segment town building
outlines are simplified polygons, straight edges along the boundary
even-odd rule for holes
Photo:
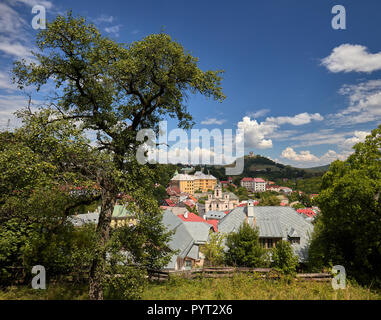
[[[313,229],[312,223],[304,218],[293,209],[289,207],[273,206],[256,207],[250,200],[245,207],[237,207],[222,219],[218,222],[218,231],[224,234],[228,234],[232,232],[237,232],[242,224],[246,222],[253,227],[258,227],[259,231],[259,240],[263,247],[267,248],[271,248],[275,247],[276,243],[281,240],[289,241],[295,253],[299,258],[299,262],[306,262],[308,255],[308,245]]]
[[[257,192],[262,192],[266,191],[266,181],[261,178],[254,178],[246,177],[242,179],[241,180],[241,187],[243,187],[247,189],[248,191]]]
[[[204,244],[208,241],[210,232],[213,228],[212,225],[205,223],[202,221],[194,221],[194,216],[192,215],[182,219],[178,216],[175,216],[171,211],[165,211],[163,214],[163,223],[167,230],[168,231],[173,231],[174,233],[168,245],[172,250],[178,252],[174,255],[173,255],[170,261],[163,269],[176,271],[185,270],[190,270],[195,267],[202,267],[204,261],[204,257],[200,251],[200,246]]]
[[[222,186],[219,184],[217,184],[214,189],[214,193],[213,194],[209,193],[208,198],[205,202],[205,213],[208,213],[210,211],[222,211],[229,210],[233,209],[238,205],[239,201],[238,197],[233,193],[231,192],[223,192],[222,190]]]
[[[205,174],[200,171],[195,172],[194,175],[184,174],[179,174],[176,170],[174,177],[170,181],[170,187],[176,187],[182,192],[188,193],[192,195],[197,191],[206,192],[209,190],[213,190],[216,184],[217,184],[217,180],[214,176],[209,174]]]
[[[115,205],[113,211],[110,225],[112,228],[124,226],[129,225],[136,225],[137,221],[136,216],[129,211],[122,205]],[[89,212],[85,214],[80,214],[68,217],[68,220],[76,227],[80,227],[86,224],[92,223],[97,224],[99,220],[100,206],[93,212]]]

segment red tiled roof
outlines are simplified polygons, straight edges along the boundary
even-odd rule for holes
[[[253,181],[253,178],[247,177],[240,180],[244,182],[249,182]]]
[[[168,195],[173,196],[179,195],[180,193],[180,189],[176,186],[170,186],[172,187],[168,187],[166,190]]]
[[[191,222],[202,222],[207,223],[213,226],[214,231],[217,232],[218,229],[217,228],[218,220],[206,220],[199,216],[191,212],[188,212],[188,218],[185,218],[183,214],[177,216],[184,221]]]
[[[307,208],[303,209],[297,209],[296,211],[299,213],[304,214],[310,217],[311,216],[316,216],[316,213],[310,208]]]
[[[173,207],[175,206],[175,204],[172,200],[168,199],[164,199],[164,200],[167,204],[168,206]]]
[[[195,203],[199,201],[196,199],[196,198],[191,195],[189,195],[189,198],[195,202]]]
[[[194,202],[191,200],[187,200],[183,201],[184,204],[192,208],[193,207],[195,206]]]
[[[266,181],[261,178],[254,178],[254,182],[258,182],[263,183]]]
[[[216,232],[218,232],[218,222],[220,221],[213,219],[212,220],[208,220],[205,222],[213,226],[213,230]]]

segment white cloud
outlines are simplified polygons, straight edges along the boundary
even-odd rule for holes
[[[28,47],[18,42],[15,42],[11,43],[7,41],[3,41],[1,42],[0,43],[0,51],[1,51],[6,54],[11,56],[15,56],[17,58],[31,58],[32,56],[31,52],[31,48]]]
[[[339,133],[336,138],[337,145],[339,152],[329,149],[326,153],[319,157],[311,153],[309,150],[301,151],[298,154],[292,147],[288,147],[282,151],[281,158],[286,159],[291,161],[293,165],[310,166],[317,166],[329,164],[337,159],[342,161],[347,159],[349,155],[353,153],[352,147],[357,143],[365,141],[366,136],[368,136],[371,132],[361,131],[355,131],[348,137],[348,133],[341,134],[341,138]],[[317,133],[312,135],[317,136]]]
[[[310,153],[310,151],[300,151],[300,153],[299,154],[292,149],[294,148],[288,147],[286,149],[282,151],[281,156],[283,158],[297,162],[315,162],[319,160],[316,156]]]
[[[25,40],[25,33],[23,32],[24,28],[28,25],[26,21],[20,17],[20,15],[12,8],[5,3],[0,3],[0,13],[1,11],[0,20],[0,29],[3,36],[1,38],[5,38],[4,34],[8,36],[6,38],[21,39]]]
[[[204,120],[200,123],[202,124],[205,125],[221,125],[227,121],[225,119],[221,119],[219,120],[215,118],[208,118]]]
[[[20,120],[13,114],[18,110],[25,108],[28,104],[28,98],[24,96],[18,95],[0,95],[0,128],[2,129],[6,127],[8,123],[8,120],[10,120],[10,127],[15,127],[20,125]],[[35,104],[41,102],[34,100],[31,105],[32,109]]]
[[[261,149],[272,148],[273,144],[271,138],[278,139],[284,139],[296,133],[296,130],[277,131],[280,125],[287,124],[298,126],[310,123],[312,120],[319,121],[324,119],[319,113],[311,114],[305,112],[294,116],[268,117],[264,121],[259,123],[258,121],[249,117],[244,117],[237,125],[238,129],[244,130],[244,138],[245,148],[257,148]]]
[[[0,71],[0,89],[3,89],[9,91],[17,90],[17,87],[11,83],[10,76],[7,72],[3,71]]]
[[[367,136],[370,135],[371,132],[361,131],[355,131],[353,137],[345,139],[342,144],[341,147],[341,148],[349,150],[356,144],[360,142],[364,142]]]
[[[103,14],[100,15],[100,16],[94,19],[94,22],[97,23],[111,23],[113,22],[115,18],[112,16],[107,15]]]
[[[257,148],[261,149],[272,148],[272,139],[266,139],[266,136],[275,131],[276,126],[262,122],[263,123],[258,123],[257,120],[251,120],[250,117],[244,117],[237,125],[238,129],[244,130],[244,138],[245,148]]]
[[[115,37],[119,37],[119,35],[120,27],[123,25],[116,25],[112,26],[104,28],[104,29],[106,32],[111,34],[115,36]]]
[[[359,45],[343,44],[338,47],[334,48],[331,54],[322,60],[322,65],[326,67],[330,71],[335,73],[342,72],[365,72],[369,73],[377,70],[381,70],[381,52],[372,54],[368,52],[368,50],[365,46]]]
[[[303,134],[289,138],[288,141],[301,141],[290,146],[293,148],[306,147],[329,144],[330,145],[335,145],[341,150],[350,150],[354,144],[364,141],[366,136],[370,134],[370,132],[362,131],[358,131],[336,132],[332,129],[323,129],[317,132]]]
[[[328,115],[329,123],[336,125],[343,125],[363,123],[372,122],[381,120],[381,80],[369,80],[371,81],[364,82],[354,85],[344,85],[339,91],[339,93],[348,97],[349,101],[349,105],[347,108],[336,114]]]
[[[6,3],[0,3],[0,28],[1,32],[0,39],[0,53],[4,54],[8,56],[19,58],[24,58],[29,59],[31,56],[30,50],[34,47],[30,45],[30,40],[31,38],[28,31],[33,31],[31,25],[20,16],[18,12],[13,9],[10,5]],[[17,4],[19,2],[12,2],[9,4],[13,5]],[[24,2],[21,3],[25,4]]]
[[[247,114],[247,116],[255,118],[258,118],[263,116],[269,113],[270,111],[270,109],[261,109],[255,112],[251,112]]]
[[[274,117],[270,117],[266,118],[265,122],[269,123],[273,123],[279,125],[285,124],[289,124],[297,126],[307,124],[311,122],[313,120],[317,121],[321,121],[324,119],[319,113],[311,114],[305,112],[296,115],[292,117],[286,116]]]
[[[21,3],[29,6],[32,7],[36,5],[41,5],[45,7],[46,9],[50,9],[53,7],[53,3],[51,1],[43,0],[13,0],[13,3]]]

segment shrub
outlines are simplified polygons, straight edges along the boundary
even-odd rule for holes
[[[244,223],[240,228],[237,233],[232,233],[228,235],[226,244],[228,248],[225,257],[227,265],[232,265],[240,267],[263,267],[268,265],[268,256],[266,250],[260,245],[259,240],[259,233],[258,228],[252,228],[248,223]]]
[[[292,248],[289,242],[281,240],[283,241],[279,241],[274,249],[272,249],[272,262],[271,264],[274,269],[284,274],[295,274],[299,261],[298,257],[294,253]]]

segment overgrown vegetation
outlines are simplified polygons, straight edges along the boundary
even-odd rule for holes
[[[154,283],[149,283],[141,295],[142,299],[147,300],[267,300],[381,300],[381,292],[370,288],[360,286],[354,283],[348,282],[346,289],[338,290],[332,290],[331,283],[309,282],[300,282],[292,280],[289,278],[278,280],[260,280],[257,275],[237,274],[231,278],[226,278],[212,279],[204,278],[189,280],[181,278],[174,278],[168,282]],[[21,287],[12,286],[0,291],[0,299],[15,300],[29,299],[70,300],[81,300],[88,299],[88,290],[87,285],[72,284],[68,285],[61,283],[48,285],[47,290],[35,290],[25,286]],[[105,293],[105,299],[113,298],[106,295]]]
[[[322,190],[317,200],[321,213],[315,223],[314,233],[309,252],[310,267],[318,270],[325,266],[336,265],[341,265],[345,267],[349,275],[361,283],[376,286],[381,286],[381,225],[380,220],[381,212],[381,124],[377,129],[373,130],[363,143],[359,143],[354,146],[355,152],[345,161],[336,161],[332,163],[329,170],[323,177]]]

